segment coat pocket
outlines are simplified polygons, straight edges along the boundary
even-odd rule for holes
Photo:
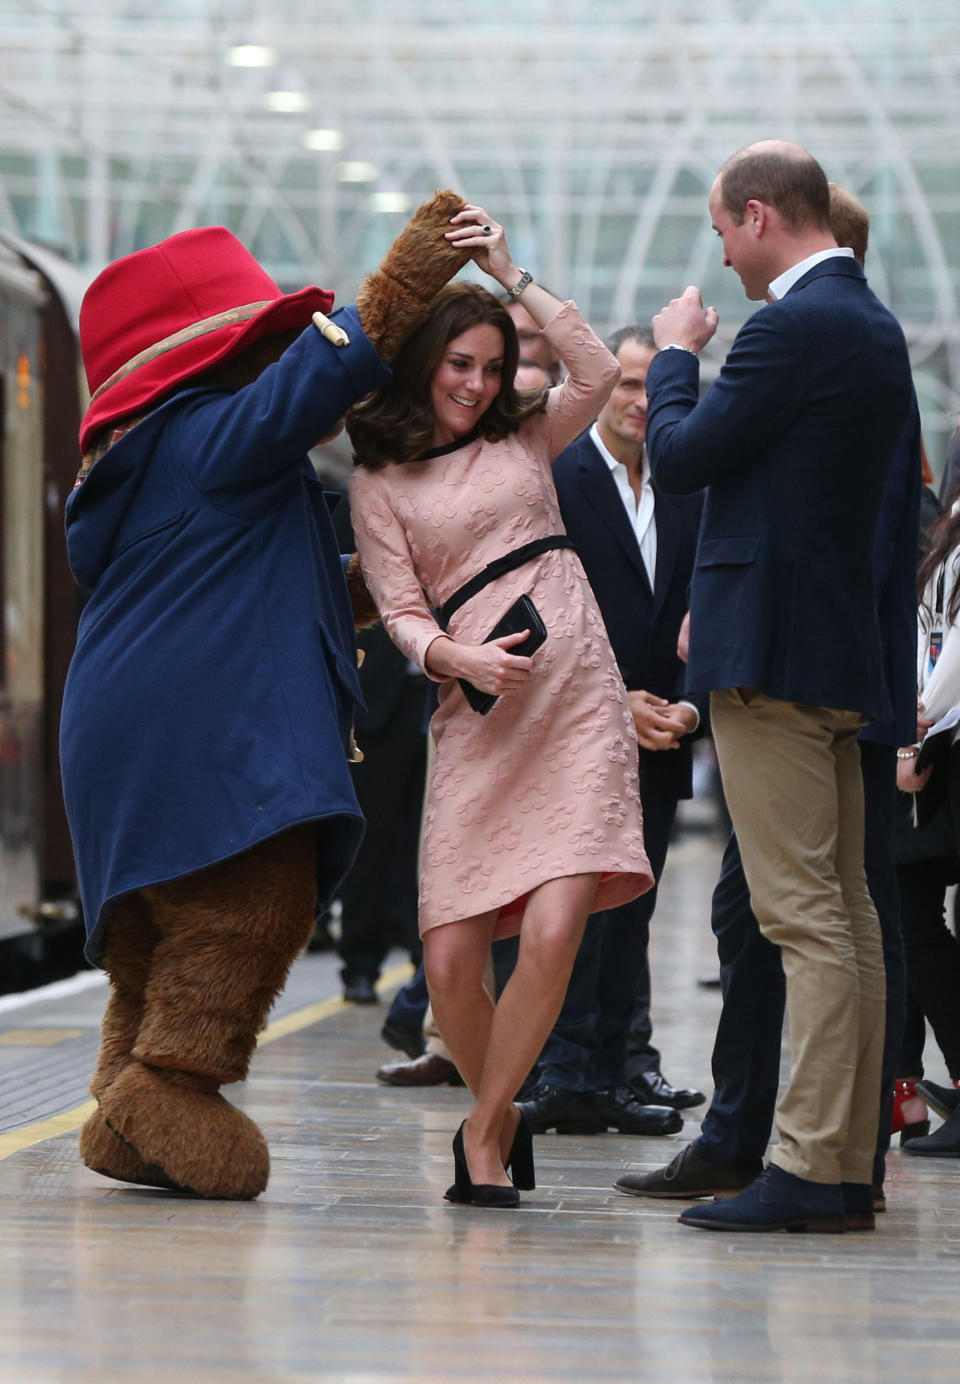
[[[702,568],[729,565],[749,565],[755,561],[759,550],[760,542],[760,535],[746,535],[742,536],[723,536],[701,540],[696,559],[696,568]]]
[[[363,694],[356,665],[344,651],[335,645],[324,623],[318,619],[315,623],[324,657],[342,701],[349,703],[347,720],[352,721],[352,705],[365,709],[366,705]]]

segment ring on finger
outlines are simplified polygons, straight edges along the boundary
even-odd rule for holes
[[[489,224],[481,224],[480,230],[483,235],[490,235],[492,232],[492,226]]]

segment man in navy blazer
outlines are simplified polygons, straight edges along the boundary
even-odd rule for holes
[[[716,329],[716,315],[691,288],[653,320],[660,353],[651,370],[648,440],[654,477],[664,489],[684,493],[708,486],[691,596],[689,687],[711,693],[711,721],[754,912],[764,936],[781,949],[791,1027],[792,1071],[778,1110],[779,1143],[767,1172],[734,1198],[683,1212],[686,1225],[732,1230],[840,1230],[870,1216],[884,1028],[884,967],[879,925],[865,879],[863,790],[857,737],[865,722],[889,718],[874,587],[874,537],[888,468],[912,411],[912,388],[906,346],[897,322],[870,291],[850,249],[840,250],[830,229],[829,185],[817,162],[796,146],[770,141],[746,149],[725,164],[709,196],[713,224],[749,298],[771,300],[741,328],[717,381],[699,404],[697,354]]]
[[[607,342],[622,366],[621,378],[595,424],[558,456],[553,471],[562,515],[598,601],[628,694],[642,748],[639,769],[646,847],[656,879],[661,876],[678,800],[691,795],[690,732],[698,726],[699,708],[681,701],[685,671],[676,651],[677,635],[685,614],[701,509],[699,496],[664,496],[652,484],[644,450],[646,415],[645,378],[657,350],[648,328],[627,326]],[[659,1054],[653,1046],[647,949],[657,888],[635,901],[592,917],[578,953],[564,1005],[539,1062],[539,1085],[522,1107],[535,1132],[583,1133],[613,1127],[625,1134],[675,1133],[683,1124],[677,1110],[703,1102],[701,1092],[672,1088],[662,1075]]]
[[[619,1191],[646,1197],[692,1200],[741,1189],[762,1172],[763,1158],[773,1125],[779,1080],[785,989],[779,949],[762,936],[751,906],[735,834],[728,844],[712,903],[711,920],[720,958],[723,1000],[712,1056],[714,1094],[697,1139],[660,1170],[623,1174],[616,1184]],[[885,1209],[883,1182],[891,1132],[894,1078],[901,1051],[906,1007],[906,983],[898,882],[892,854],[897,806],[896,777],[897,747],[915,738],[917,715],[916,650],[917,560],[922,464],[919,414],[916,405],[888,472],[874,547],[878,610],[893,717],[889,723],[870,723],[859,737],[865,800],[865,862],[868,885],[880,918],[886,976],[886,1023],[880,1116],[873,1174],[874,1209]],[[850,194],[831,184],[831,223],[839,245],[850,245],[861,265],[866,255],[869,225],[867,213]],[[871,1228],[875,1218],[861,1214],[856,1228]]]

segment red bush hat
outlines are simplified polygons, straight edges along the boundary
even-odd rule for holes
[[[179,384],[232,356],[265,335],[306,327],[315,311],[329,312],[334,294],[313,286],[285,296],[248,250],[225,227],[190,229],[112,263],[92,282],[82,301],[79,328],[81,349],[92,399],[79,429],[81,452],[86,452],[95,433],[129,415],[144,411]]]

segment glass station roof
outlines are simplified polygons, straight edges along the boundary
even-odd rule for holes
[[[722,315],[713,368],[749,309],[735,274],[724,270],[706,212],[706,194],[722,159],[751,140],[774,135],[796,139],[819,158],[830,177],[859,196],[873,217],[868,277],[903,322],[910,342],[931,460],[938,468],[960,401],[960,3],[949,0],[671,0],[308,0],[37,0],[0,0],[0,225],[59,250],[88,271],[187,226],[215,222],[230,226],[285,286],[317,281],[347,300],[416,204],[439,186],[454,186],[506,224],[515,256],[562,296],[574,296],[600,330],[650,316],[688,283],[697,282]]]

